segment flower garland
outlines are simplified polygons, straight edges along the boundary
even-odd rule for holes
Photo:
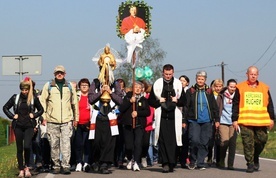
[[[145,11],[145,19],[146,27],[148,32],[145,37],[146,38],[150,36],[152,27],[151,24],[151,16],[150,9],[152,9],[152,7],[148,5],[147,4],[147,3],[142,0],[143,1],[137,1],[133,2],[130,0],[125,1],[127,2],[122,2],[120,6],[119,5],[118,16],[116,18],[117,25],[116,28],[117,35],[119,38],[123,38],[125,36],[121,34],[120,29],[122,21],[122,19],[121,17],[125,11],[126,7],[128,10],[129,6],[133,5],[139,8],[143,8]]]

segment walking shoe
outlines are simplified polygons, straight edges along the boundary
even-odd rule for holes
[[[204,167],[198,167],[199,170],[206,170],[206,168]]]
[[[140,169],[136,161],[133,165],[133,171],[140,171]]]
[[[142,157],[141,162],[142,167],[145,168],[147,167],[147,158],[146,157]]]
[[[254,163],[254,170],[257,171],[258,171],[260,166],[259,163]]]
[[[126,168],[129,170],[131,170],[133,165],[133,160],[131,160],[129,161],[128,159]]]
[[[108,169],[106,168],[108,167],[103,167],[105,168],[100,168],[100,173],[103,174],[109,174],[110,173]]]
[[[97,163],[93,163],[92,166],[92,170],[96,172],[100,171],[99,170],[99,164]]]
[[[24,170],[20,170],[18,177],[19,178],[24,178]]]
[[[117,164],[119,169],[122,169],[123,167],[123,162],[122,161],[118,161],[118,163]]]
[[[89,172],[90,170],[90,165],[87,163],[85,163],[83,167],[83,171],[85,172]]]
[[[78,163],[75,170],[77,172],[81,172],[82,168],[82,164],[80,163]]]
[[[64,167],[62,173],[66,175],[71,174],[70,168],[65,167],[65,169]]]
[[[254,171],[254,164],[248,164],[246,172],[249,173],[253,173]]]
[[[109,174],[110,173],[108,169],[108,165],[105,163],[103,163],[100,167],[100,173],[103,174]]]
[[[194,170],[196,166],[195,165],[194,163],[190,163],[189,165],[188,163],[188,169],[190,170]]]
[[[60,172],[60,168],[56,168],[51,172],[54,174],[59,174]]]
[[[74,165],[73,163],[70,168],[70,171],[73,171],[71,172],[75,171],[76,167],[75,163]]]
[[[162,173],[168,173],[169,171],[169,165],[167,164],[165,164],[163,165],[163,169]]]

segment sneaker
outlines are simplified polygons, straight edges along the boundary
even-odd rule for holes
[[[80,163],[78,163],[75,170],[77,172],[81,172],[82,168],[82,164]]]
[[[131,170],[133,165],[133,160],[131,160],[129,161],[128,159],[126,168],[129,170]]]
[[[25,178],[30,178],[32,176],[28,167],[27,167],[24,169],[25,173]]]
[[[196,166],[194,165],[196,164],[191,163],[189,164],[188,165],[188,169],[190,170],[194,170]]]
[[[143,168],[146,168],[147,166],[147,158],[145,157],[144,156],[141,160],[141,164]]]
[[[248,164],[246,172],[249,173],[253,173],[254,171],[254,164]]]
[[[206,170],[206,168],[204,167],[198,167],[199,170]]]
[[[62,173],[66,175],[71,174],[70,168],[65,167],[65,169],[64,167]]]
[[[259,163],[254,163],[254,170],[257,171],[258,171],[260,166]]]
[[[133,165],[133,171],[140,171],[140,169],[136,161]]]
[[[18,177],[19,178],[24,178],[24,170],[20,170]]]
[[[85,172],[89,172],[90,170],[90,165],[87,163],[85,163],[83,167],[83,171]]]

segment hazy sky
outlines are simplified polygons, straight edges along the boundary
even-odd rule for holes
[[[234,78],[240,81],[245,80],[245,73],[248,66],[255,65],[261,69],[259,79],[270,85],[273,98],[276,104],[276,84],[275,79],[276,55],[276,44],[275,40],[276,36],[276,0],[147,0],[148,5],[152,6],[152,38],[159,40],[160,46],[167,54],[164,63],[174,64],[176,77],[185,74],[190,77],[191,84],[195,84],[195,73],[201,69],[208,72],[208,85],[213,79],[221,78],[221,63],[225,62],[225,79]],[[64,65],[67,71],[66,78],[72,81],[77,81],[81,78],[86,77],[92,79],[98,76],[98,67],[90,60],[99,49],[110,43],[111,47],[119,51],[125,42],[116,35],[116,18],[121,0],[36,0],[0,0],[0,56],[15,55],[42,55],[42,76],[31,76],[37,83],[37,88],[42,88],[43,84],[53,77],[53,70],[55,66],[60,64]],[[5,76],[1,75],[0,80],[1,106],[15,93],[19,93],[19,76]],[[2,75],[2,60],[0,69]],[[4,116],[1,109],[0,115]]]

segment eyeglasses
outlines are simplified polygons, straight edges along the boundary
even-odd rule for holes
[[[55,75],[61,74],[62,75],[66,74],[65,73],[61,71],[57,71],[56,73],[55,71]]]
[[[82,87],[88,87],[90,85],[79,85]]]

